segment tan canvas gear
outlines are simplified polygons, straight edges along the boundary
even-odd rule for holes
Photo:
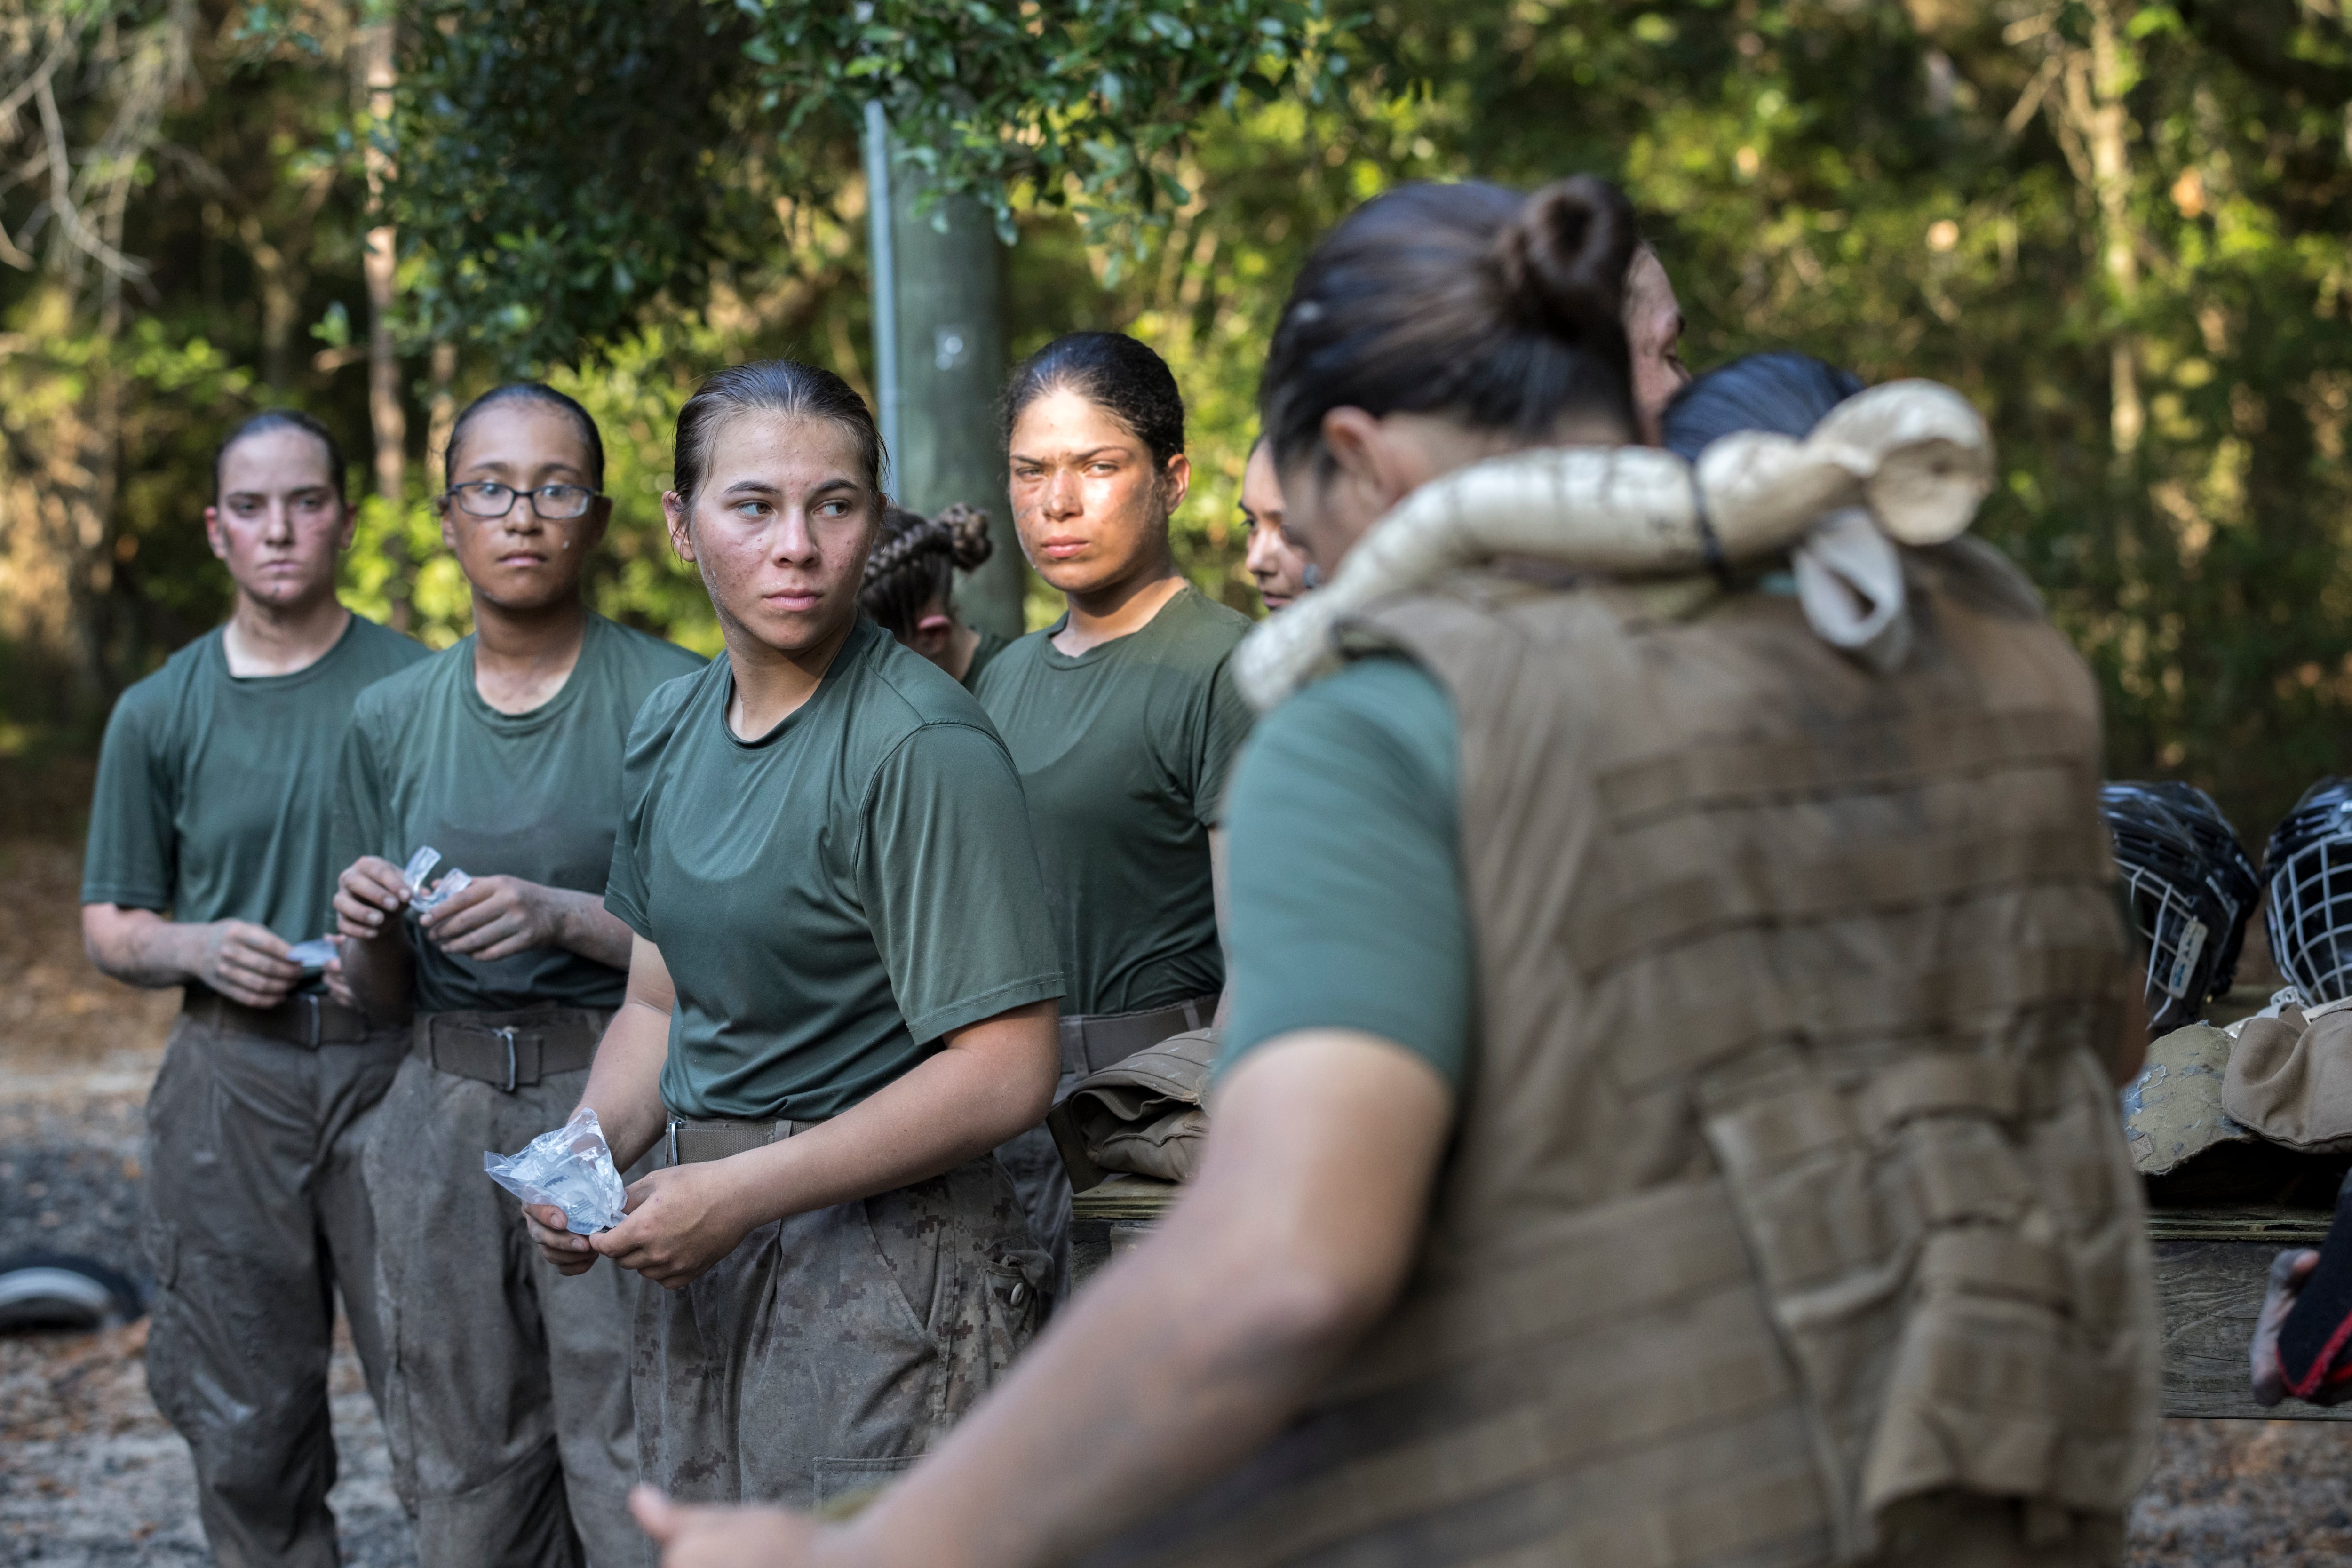
[[[2239,1028],[2221,1086],[2221,1105],[2230,1118],[2272,1142],[2308,1153],[2340,1153],[2352,1150],[2352,1011],[2287,1006],[2275,1017],[2249,1017]]]
[[[1196,1171],[1209,1126],[1202,1104],[1219,1049],[1213,1030],[1200,1028],[1178,1034],[1079,1080],[1048,1116],[1048,1124],[1076,1191],[1090,1190],[1111,1173],[1130,1173],[1174,1182],[1188,1181]]]
[[[2020,1522],[2018,1562],[2104,1561],[2154,1445],[2158,1331],[2139,1196],[2101,1062],[2119,1030],[2127,964],[2095,795],[2101,747],[2094,683],[2007,564],[1965,543],[1905,554],[1918,643],[1899,671],[1877,675],[1811,636],[1790,597],[1670,584],[1550,587],[1480,574],[1379,607],[1350,636],[1414,654],[1451,693],[1460,726],[1464,872],[1478,959],[1479,1046],[1423,1249],[1402,1300],[1294,1426],[1234,1474],[1105,1550],[1098,1563],[1259,1565],[1855,1563],[1879,1552],[1885,1521],[1994,1498]]]
[[[436,1069],[493,1084],[510,1093],[519,1087],[534,1086],[554,1074],[585,1069],[592,1065],[610,1014],[600,1010],[549,1006],[509,1012],[455,1011],[418,1016],[413,1026],[413,1052]]]
[[[1213,994],[1161,1007],[1121,1014],[1064,1016],[1058,1025],[1062,1070],[1066,1079],[1101,1071],[1179,1033],[1202,1028],[1213,1023],[1219,1001],[1218,994]]]

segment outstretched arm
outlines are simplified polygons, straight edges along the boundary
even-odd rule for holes
[[[235,919],[190,924],[175,921],[153,910],[95,902],[81,907],[86,952],[95,966],[113,979],[142,987],[163,987],[197,982],[241,1005],[266,1009],[284,1000],[301,978],[301,968],[286,957],[289,945],[264,926]]]
[[[1157,1234],[1099,1278],[936,1453],[851,1523],[828,1527],[780,1510],[682,1508],[641,1489],[638,1517],[667,1549],[667,1568],[751,1568],[752,1564],[924,1565],[928,1568],[1030,1568],[1066,1562],[1232,1467],[1274,1435],[1397,1296],[1417,1248],[1454,1110],[1448,1087],[1421,1058],[1375,1036],[1314,1029],[1279,1037],[1248,1054],[1221,1088],[1203,1168]]]

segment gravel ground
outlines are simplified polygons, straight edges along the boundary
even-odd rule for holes
[[[77,855],[54,844],[0,841],[0,973],[13,977],[0,1000],[0,1257],[32,1247],[77,1252],[143,1275],[136,1241],[142,1099],[158,1064],[173,998],[130,992],[95,976],[81,957],[73,920]],[[195,1514],[189,1456],[146,1396],[143,1321],[95,1334],[0,1336],[0,1568],[183,1568],[209,1561]],[[2217,1568],[2242,1563],[2336,1564],[2352,1561],[2352,1423],[2168,1421],[2151,1479],[2131,1511],[2132,1568]],[[391,1490],[383,1435],[347,1342],[340,1338],[331,1384],[342,1478],[330,1499],[341,1523],[344,1561],[357,1568],[409,1568],[415,1562],[408,1529]]]

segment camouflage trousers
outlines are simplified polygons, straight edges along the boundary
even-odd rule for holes
[[[634,1384],[641,1465],[646,1479],[686,1501],[775,1501],[807,1509],[881,1485],[919,1459],[999,1377],[1032,1336],[1050,1264],[1032,1242],[1013,1185],[993,1158],[984,1156],[908,1187],[761,1226],[708,1273],[677,1291],[647,1287],[639,1297]]]
[[[509,1153],[566,1120],[585,1088],[587,1068],[554,1073],[513,1089],[439,1069],[411,1055],[378,1110],[366,1162],[377,1229],[379,1295],[390,1349],[383,1399],[396,1487],[415,1519],[419,1568],[650,1568],[654,1553],[625,1508],[637,1461],[628,1371],[638,1276],[604,1265],[568,1279],[547,1264],[529,1240],[518,1202],[482,1173],[484,1151]]]
[[[339,1563],[335,1520],[325,1500],[338,1473],[329,1411],[328,1373],[338,1291],[371,1389],[381,1398],[383,1344],[373,1296],[373,1236],[360,1161],[369,1120],[402,1059],[407,1031],[389,1031],[356,1043],[310,1047],[263,1037],[184,1013],[174,1027],[146,1108],[147,1144],[142,1235],[157,1280],[145,1361],[152,1398],[192,1451],[200,1515],[215,1560],[224,1568],[331,1568]]]

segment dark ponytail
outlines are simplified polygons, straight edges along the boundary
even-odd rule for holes
[[[859,597],[866,613],[896,637],[910,637],[925,608],[950,601],[954,569],[971,570],[989,559],[992,550],[986,513],[959,503],[947,508],[931,520],[896,507],[886,511],[881,534],[867,561]]]
[[[1400,412],[1446,414],[1475,428],[1539,438],[1565,415],[1598,417],[1634,429],[1630,355],[1622,321],[1625,279],[1640,240],[1631,205],[1617,185],[1594,177],[1577,175],[1526,196],[1492,184],[1409,184],[1376,198],[1350,215],[1309,255],[1276,328],[1260,389],[1262,424],[1281,468],[1319,450],[1322,417],[1334,407],[1355,406],[1377,416]]]

